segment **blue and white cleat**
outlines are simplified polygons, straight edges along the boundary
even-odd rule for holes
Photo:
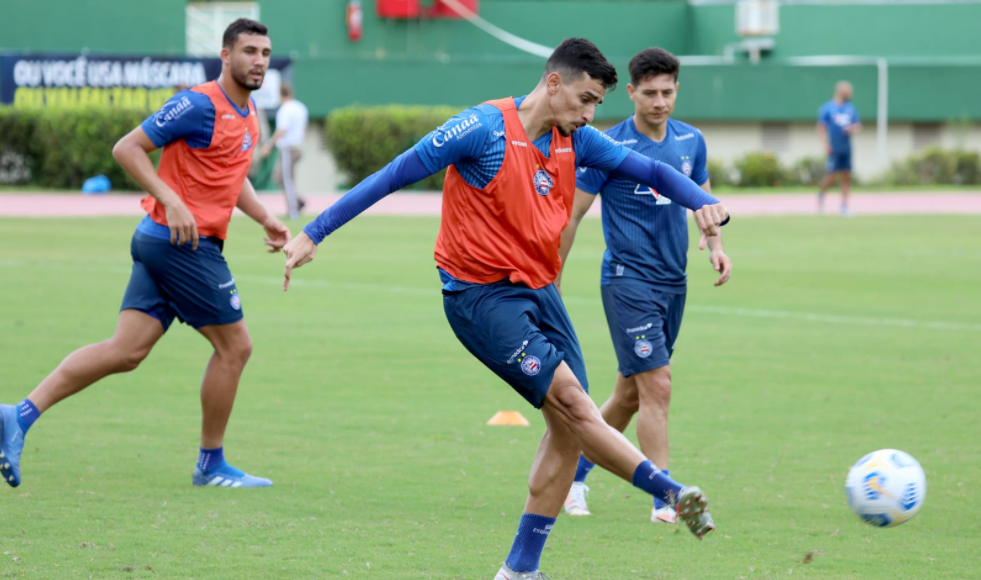
[[[685,524],[689,531],[701,541],[706,534],[716,529],[713,519],[707,510],[707,500],[703,492],[696,486],[682,488],[675,507],[678,520]]]
[[[269,479],[253,476],[245,473],[225,463],[221,463],[217,468],[206,473],[196,466],[194,470],[192,481],[194,486],[203,486],[233,488],[248,487],[271,487],[274,483]]]
[[[20,471],[20,461],[24,443],[24,434],[17,420],[18,416],[17,405],[0,405],[0,474],[3,478],[4,482],[13,487],[19,486],[21,482]]]

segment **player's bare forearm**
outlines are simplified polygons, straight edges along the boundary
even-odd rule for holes
[[[282,250],[291,239],[290,230],[264,206],[259,199],[250,180],[246,178],[243,183],[236,205],[240,210],[262,226],[267,235],[264,239],[265,244],[269,247],[269,252],[273,253]]]
[[[255,190],[249,179],[245,178],[237,203],[237,208],[259,224],[265,224],[271,215],[268,210],[261,202],[258,198]]]
[[[708,237],[706,238],[708,247],[712,252],[724,252],[722,237],[722,233],[721,228],[716,236]]]
[[[165,207],[169,207],[181,202],[179,197],[158,175],[148,154],[157,148],[148,137],[141,127],[138,127],[117,142],[112,151],[114,157],[123,169],[136,180],[139,185]]]

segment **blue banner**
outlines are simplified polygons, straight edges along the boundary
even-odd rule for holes
[[[29,109],[46,108],[122,107],[150,111],[157,110],[179,88],[188,88],[219,78],[222,65],[220,58],[164,57],[140,56],[125,57],[111,56],[69,55],[0,54],[0,104]],[[288,58],[272,59],[267,77],[277,88],[279,79],[291,62]],[[256,91],[256,103],[274,101],[278,104],[278,94],[261,96],[265,91]]]

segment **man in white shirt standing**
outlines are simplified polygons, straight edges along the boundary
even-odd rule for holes
[[[295,167],[302,155],[301,149],[308,122],[308,108],[294,97],[290,84],[284,83],[280,86],[281,105],[276,114],[276,131],[263,147],[262,151],[263,157],[268,156],[274,145],[279,149],[280,162],[275,173],[278,177],[276,181],[282,184],[285,193],[290,219],[297,219],[305,201],[298,196],[295,185]]]

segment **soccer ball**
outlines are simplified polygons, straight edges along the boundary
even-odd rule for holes
[[[850,507],[858,516],[871,525],[882,527],[893,527],[901,524],[914,517],[923,504],[926,493],[925,475],[919,463],[907,453],[891,449],[884,449],[870,453],[859,460],[850,470],[847,477],[845,487]]]

